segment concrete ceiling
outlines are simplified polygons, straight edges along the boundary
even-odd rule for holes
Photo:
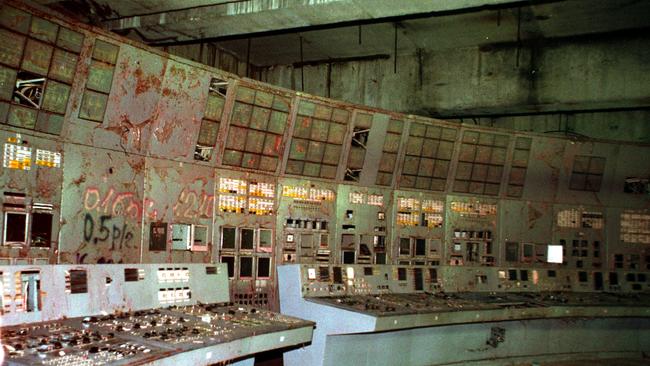
[[[90,0],[36,0],[54,8],[72,10],[72,4],[76,3],[76,9],[86,8],[86,18],[109,29],[157,46],[199,43],[213,43],[261,66],[346,58],[369,57],[387,57],[395,52],[395,35],[397,29],[397,52],[402,53],[418,50],[433,51],[472,46],[488,47],[500,44],[550,38],[580,36],[621,31],[644,30],[650,27],[650,0],[567,0],[536,2],[505,0],[421,0],[399,1],[398,7],[395,0],[188,0],[183,1],[161,0],[128,1]],[[302,59],[300,52],[302,38]]]

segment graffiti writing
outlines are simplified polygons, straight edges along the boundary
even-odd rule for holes
[[[214,195],[209,195],[205,193],[198,194],[191,190],[184,189],[181,193],[176,203],[173,208],[174,217],[192,219],[199,217],[204,218],[208,218],[212,216],[212,212],[215,199]]]
[[[91,215],[87,213],[84,218],[83,235],[85,241],[91,243],[96,244],[111,243],[111,250],[117,250],[125,248],[133,248],[131,242],[134,236],[129,227],[126,223],[120,223],[113,219],[113,217],[109,215],[101,215],[97,220]]]
[[[117,192],[112,188],[103,196],[97,188],[89,188],[85,191],[83,200],[84,204],[84,208],[88,211],[95,211],[99,213],[116,217],[122,216],[131,218],[140,222],[146,210],[147,216],[153,220],[157,219],[158,214],[157,210],[153,209],[154,201],[147,199],[141,202],[133,192]]]

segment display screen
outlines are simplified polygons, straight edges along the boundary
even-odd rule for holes
[[[559,245],[548,245],[547,254],[547,262],[550,263],[563,263],[563,246]]]

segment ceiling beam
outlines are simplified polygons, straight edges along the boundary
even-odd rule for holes
[[[151,45],[160,46],[179,45],[210,41],[218,41],[263,35],[279,34],[304,30],[323,29],[355,24],[363,24],[421,18],[481,10],[513,7],[531,4],[528,0],[413,0],[400,2],[397,7],[394,0],[289,0],[281,2],[263,2],[248,0],[243,1],[139,16],[124,17],[105,21],[104,25],[108,30],[122,32],[135,29],[156,39],[158,31],[163,29],[166,36],[177,33],[176,40],[171,42],[156,42]],[[202,34],[195,38],[187,36],[188,32],[192,34]],[[543,2],[555,2],[563,0],[548,0]]]

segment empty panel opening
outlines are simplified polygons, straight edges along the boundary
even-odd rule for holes
[[[466,245],[467,256],[466,257],[467,261],[472,262],[478,261],[479,251],[479,243],[472,242],[468,242]]]
[[[523,281],[528,281],[528,270],[520,270],[520,280]]]
[[[25,244],[27,237],[27,228],[28,218],[26,213],[22,212],[5,212],[4,229],[4,244]]]
[[[355,252],[353,251],[343,251],[342,256],[342,262],[345,264],[354,264],[355,262]]]
[[[437,269],[435,268],[430,268],[429,271],[429,275],[432,283],[437,282]]]
[[[517,270],[513,269],[509,269],[511,270],[508,270],[508,280],[512,281],[516,281],[517,279]]]
[[[523,257],[524,261],[529,262],[531,262],[534,257],[534,245],[529,243],[525,243],[524,245],[523,243]]]
[[[206,275],[215,275],[219,272],[217,272],[217,267],[213,266],[208,266],[204,269],[206,269]]]
[[[137,268],[125,268],[124,270],[124,274],[125,282],[137,282],[139,279],[139,272]]]
[[[271,252],[273,243],[272,236],[272,230],[268,229],[260,229],[259,232],[259,246],[258,250],[260,251],[267,252]]]
[[[342,275],[342,271],[341,267],[336,266],[334,267],[333,268],[333,280],[335,284],[342,284],[343,282]]]
[[[386,254],[384,253],[376,253],[375,256],[375,264],[386,264]]]
[[[150,251],[166,251],[167,243],[167,223],[156,222],[152,222],[150,225],[149,248]]]
[[[319,267],[318,279],[323,282],[328,282],[329,280],[329,268],[327,267]]]
[[[402,256],[406,256],[410,255],[410,242],[411,242],[410,238],[400,238],[399,245],[399,255]]]
[[[252,250],[254,247],[254,229],[248,229],[244,228],[242,229],[241,230],[241,239],[240,248],[243,250]]]
[[[235,247],[236,228],[232,227],[223,227],[222,230],[222,240],[221,245],[222,243],[222,249],[234,249]]]
[[[215,93],[225,98],[228,90],[228,81],[218,78],[212,78],[210,83],[209,90],[210,93]]]
[[[25,312],[29,312],[40,311],[42,307],[40,292],[40,271],[24,271],[16,273],[20,286],[16,292],[16,300]]]
[[[32,225],[30,237],[30,246],[35,247],[41,247],[48,248],[51,246],[52,224],[53,215],[49,213],[42,213],[36,212],[32,214]]]
[[[415,256],[425,256],[426,254],[426,239],[422,238],[416,238],[415,241]]]
[[[602,272],[595,272],[594,275],[594,290],[599,291],[603,290],[604,285],[603,282],[603,276]]]
[[[71,294],[76,294],[87,293],[88,291],[87,274],[87,270],[69,270],[69,290]]]
[[[588,276],[587,272],[581,271],[579,273],[578,271],[578,276],[579,282],[588,282]]]
[[[406,268],[402,267],[399,267],[397,270],[398,280],[401,281],[406,281],[407,279],[407,272]]]
[[[515,242],[507,242],[506,245],[506,261],[511,262],[517,262],[519,259],[519,243]]]
[[[415,291],[421,291],[424,289],[423,272],[421,268],[415,268],[414,271]]]
[[[239,276],[241,278],[251,278],[253,275],[253,258],[251,257],[240,257],[240,261]]]
[[[40,108],[42,103],[43,90],[46,79],[31,73],[21,71],[17,74],[15,86],[13,93],[13,101],[19,104],[28,106],[34,108]]]
[[[209,161],[212,157],[220,126],[221,117],[225,101],[225,96],[227,92],[228,82],[218,78],[211,78],[205,111],[199,131],[198,139],[195,148],[194,159],[201,161]]]
[[[271,258],[265,257],[259,257],[257,260],[257,278],[270,278]]]
[[[553,278],[557,277],[557,274],[555,270],[548,270],[547,275],[549,278]]]
[[[235,257],[231,256],[221,256],[220,261],[222,263],[223,263],[227,264],[228,276],[230,278],[234,278],[234,277]]]
[[[625,179],[624,186],[624,193],[641,194],[646,194],[650,193],[650,179],[647,178],[629,177]]]

